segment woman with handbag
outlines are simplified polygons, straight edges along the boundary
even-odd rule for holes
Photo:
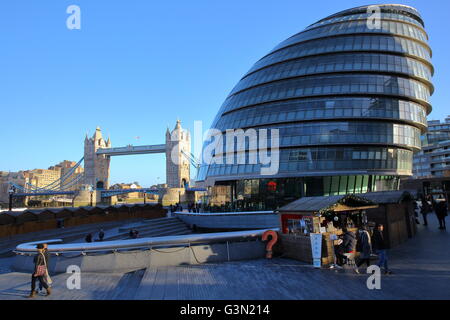
[[[36,280],[39,280],[40,284],[45,288],[47,292],[47,296],[51,294],[51,289],[48,284],[46,280],[48,276],[48,272],[47,263],[44,253],[44,248],[43,244],[37,244],[37,250],[38,252],[34,259],[35,266],[31,281],[31,292],[28,298],[32,298],[36,296]]]

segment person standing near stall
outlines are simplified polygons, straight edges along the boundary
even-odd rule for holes
[[[361,253],[360,254],[359,259],[355,266],[357,266],[355,270],[356,273],[360,273],[358,268],[365,263],[366,263],[367,267],[371,266],[370,265],[370,258],[372,251],[371,237],[366,227],[361,227],[363,228],[359,230],[359,235],[357,240],[356,251]]]
[[[341,230],[343,230],[343,242],[344,252],[347,253],[354,253],[354,252],[356,245],[356,237],[354,233],[350,231],[345,227]]]
[[[383,234],[384,228],[383,224],[378,224],[375,230],[374,231],[372,239],[372,246],[379,258],[379,260],[377,264],[379,268],[383,267],[384,269],[385,274],[392,274],[388,267],[387,246],[386,241]]]

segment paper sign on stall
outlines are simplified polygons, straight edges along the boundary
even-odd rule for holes
[[[313,264],[315,268],[320,268],[321,266],[321,260],[322,238],[322,234],[320,233],[311,233],[310,235],[312,252],[313,262]]]

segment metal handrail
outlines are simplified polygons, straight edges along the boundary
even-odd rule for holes
[[[123,250],[140,249],[150,249],[156,246],[176,246],[216,242],[234,240],[247,240],[261,237],[267,230],[279,231],[279,228],[266,229],[226,232],[218,233],[196,234],[155,237],[136,239],[108,241],[93,243],[80,243],[64,244],[48,245],[48,251],[53,254],[74,253],[90,253],[110,251],[115,252]],[[52,240],[46,240],[21,244],[17,246],[13,252],[20,255],[31,254],[37,254],[36,244],[41,243],[52,243],[61,242],[61,239],[54,239]]]

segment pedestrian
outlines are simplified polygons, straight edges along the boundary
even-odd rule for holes
[[[419,217],[420,207],[417,200],[413,202],[414,206],[414,212],[415,222],[416,224],[420,224],[418,217]]]
[[[130,238],[134,239],[138,238],[138,234],[139,234],[138,230],[134,229],[131,229],[129,234],[130,236]]]
[[[356,245],[356,237],[354,233],[350,231],[345,227],[343,229],[343,244],[344,252],[347,253],[354,253]]]
[[[343,265],[346,257],[344,255],[343,239],[338,239],[336,240],[337,244],[335,246],[334,244],[335,259],[335,263],[333,267],[337,266],[340,267]]]
[[[91,233],[87,234],[87,236],[85,237],[85,241],[89,243],[93,242],[92,241],[92,237],[93,238]]]
[[[345,227],[341,230],[343,230],[343,241],[342,245],[344,250],[343,249],[343,254],[346,258],[344,263],[348,264],[348,259],[354,260],[356,245],[357,244],[356,235],[352,232],[347,229],[347,227]],[[354,267],[354,272],[359,273],[357,269],[356,264]]]
[[[446,224],[445,219],[448,214],[448,210],[447,203],[444,199],[444,201],[440,201],[436,206],[435,212],[439,222],[439,229],[444,230],[446,230]]]
[[[383,224],[377,224],[376,228],[374,231],[372,238],[372,246],[379,259],[377,264],[379,268],[383,267],[384,269],[384,273],[387,274],[392,274],[388,267],[387,246],[387,244],[383,233],[384,229],[384,228]]]
[[[47,283],[46,279],[48,274],[47,262],[44,253],[44,248],[43,244],[38,244],[36,248],[38,252],[33,261],[35,265],[32,275],[31,284],[31,291],[28,297],[31,298],[35,297],[37,293],[35,289],[36,287],[36,281],[37,279],[42,286],[47,292],[47,296],[51,294],[51,289]]]
[[[426,226],[428,225],[427,220],[427,214],[432,211],[430,205],[428,201],[425,197],[422,197],[421,202],[422,202],[421,209],[421,213],[423,218],[424,224],[423,222],[424,226]]]
[[[47,267],[49,264],[50,266],[50,255],[48,249],[48,245],[47,243],[43,243],[43,253],[46,260]],[[39,292],[42,292],[43,290],[43,286],[41,282],[39,282]],[[50,286],[50,285],[48,282],[47,284]]]
[[[360,273],[358,268],[365,263],[366,263],[367,267],[371,266],[370,265],[370,258],[372,251],[371,237],[366,227],[361,228],[359,231],[356,248],[357,248],[358,253],[359,251],[360,253],[359,259],[356,265],[357,266],[355,270],[356,273]]]
[[[99,241],[103,241],[105,234],[103,230],[104,229],[100,229],[99,236]]]

